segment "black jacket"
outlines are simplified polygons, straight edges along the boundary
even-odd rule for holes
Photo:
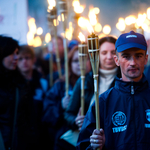
[[[6,150],[9,148],[7,147],[11,147],[12,137],[12,130],[14,118],[14,114],[16,101],[16,89],[20,90],[19,91],[19,99],[17,113],[17,117],[15,129],[15,133],[14,150],[16,150],[19,142],[17,139],[21,140],[20,136],[18,133],[22,133],[22,131],[27,129],[27,123],[29,119],[30,111],[29,101],[28,88],[24,81],[22,76],[21,75],[18,70],[13,71],[9,71],[6,69],[1,65],[0,68],[0,128],[4,142],[5,146],[6,146]],[[20,135],[22,136],[24,136],[25,135]]]

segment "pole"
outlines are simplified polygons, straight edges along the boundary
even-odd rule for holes
[[[99,49],[98,36],[93,33],[89,36],[88,37],[88,50],[91,63],[93,72],[94,83],[94,87],[95,101],[95,105],[96,121],[96,129],[98,129],[99,131],[100,127],[100,122],[99,107],[99,95],[98,84],[98,80],[99,74],[98,76],[99,64]],[[99,148],[97,149],[99,150]]]
[[[67,2],[64,0],[60,0],[59,3],[60,8],[59,10],[61,14],[61,18],[63,25],[64,38],[63,39],[64,52],[65,64],[65,84],[66,96],[70,95],[68,94],[69,88],[69,78],[68,63],[68,54],[67,45],[66,34],[65,30],[66,32],[66,26],[67,12]]]

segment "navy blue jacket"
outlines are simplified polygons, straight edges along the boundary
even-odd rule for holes
[[[148,86],[148,83],[144,74],[142,78],[139,82],[124,82],[118,78],[116,78],[115,87],[112,88],[100,95],[99,99],[100,105],[99,104],[100,114],[100,128],[103,128],[105,133],[105,145],[102,150],[127,150],[125,149],[134,150],[149,150],[150,148],[150,94],[150,90]],[[77,145],[77,149],[92,149],[90,145],[90,137],[93,131],[96,127],[95,126],[96,121],[95,118],[95,102],[90,108],[87,113],[80,133]]]

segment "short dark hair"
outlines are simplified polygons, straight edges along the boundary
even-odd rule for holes
[[[35,53],[33,47],[32,47],[28,45],[22,45],[21,47],[20,45],[19,54],[23,55],[26,54],[30,54],[33,59],[35,57]]]
[[[0,58],[1,60],[5,57],[12,54],[16,49],[17,47],[19,50],[19,45],[17,40],[16,40],[11,37],[6,36],[2,35],[0,35]]]
[[[105,42],[109,42],[115,44],[117,39],[111,36],[108,36],[104,37],[100,39],[99,40],[99,47]]]

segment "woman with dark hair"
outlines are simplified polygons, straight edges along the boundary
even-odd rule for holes
[[[72,93],[73,88],[77,80],[80,76],[80,66],[78,56],[78,46],[76,46],[69,52],[68,57],[69,76],[69,96],[66,96],[65,93],[65,75],[58,79],[53,86],[47,93],[47,95],[44,101],[44,110],[43,121],[48,128],[48,130],[50,137],[51,145],[49,146],[53,147],[52,146],[55,142],[56,138],[63,133],[68,129],[66,122],[64,119],[63,114],[67,107],[70,99],[70,96]]]
[[[24,150],[23,145],[27,141],[21,141],[21,137],[23,137],[24,136],[22,131],[27,129],[27,120],[29,115],[28,98],[28,91],[26,85],[23,81],[22,79],[23,79],[17,68],[18,57],[19,47],[18,42],[12,38],[0,35],[0,131],[2,136],[0,136],[2,142],[4,140],[4,145],[6,150],[11,150],[9,149],[18,150]],[[0,143],[1,146],[3,143]]]

